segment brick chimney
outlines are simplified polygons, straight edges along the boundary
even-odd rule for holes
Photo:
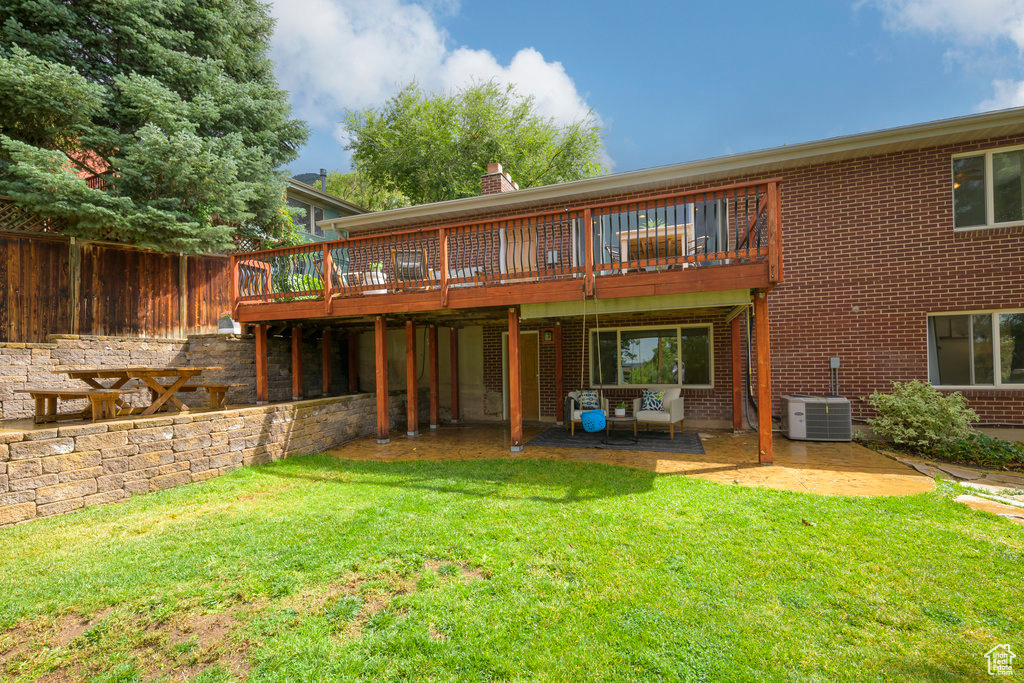
[[[487,172],[481,177],[481,194],[484,195],[499,193],[511,192],[519,189],[518,183],[513,182],[509,173],[503,171],[500,163],[490,163],[487,168]]]

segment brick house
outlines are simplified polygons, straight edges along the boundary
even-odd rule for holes
[[[563,398],[572,389],[598,386],[613,403],[637,396],[643,386],[681,387],[688,426],[730,427],[760,426],[761,461],[771,461],[771,414],[780,415],[782,395],[829,391],[829,358],[840,357],[838,393],[851,399],[856,420],[870,416],[864,397],[896,380],[920,379],[964,392],[985,423],[1024,424],[1024,109],[1012,109],[523,190],[496,163],[482,179],[482,196],[322,221],[323,228],[348,233],[348,240],[236,256],[236,319],[257,325],[257,363],[264,367],[267,329],[300,328],[347,341],[352,386],[388,395],[388,387],[404,381],[411,392],[427,387],[430,424],[449,418],[509,420],[513,448],[519,445],[522,419],[564,420]],[[277,291],[272,274],[296,261],[317,264],[321,288],[299,292]],[[390,427],[384,403],[378,423],[379,438],[386,439]],[[418,423],[417,401],[409,401],[409,431]]]

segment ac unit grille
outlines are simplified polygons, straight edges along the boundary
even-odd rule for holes
[[[784,426],[787,438],[817,441],[848,441],[852,439],[852,415],[849,400],[841,397],[825,396],[783,396],[786,403],[786,414],[789,418]]]

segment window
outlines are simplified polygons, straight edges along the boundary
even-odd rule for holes
[[[1024,311],[929,315],[928,323],[929,378],[932,384],[940,386],[1024,386]]]
[[[590,358],[591,369],[590,382],[592,386],[677,386],[712,387],[711,325],[687,326],[628,328],[591,331]]]
[[[1024,222],[1024,147],[955,156],[952,163],[954,214],[954,227],[958,229],[975,228]]]
[[[288,205],[299,210],[293,218],[296,228],[310,234],[312,230],[311,217],[312,219],[311,205],[289,197],[287,200]]]

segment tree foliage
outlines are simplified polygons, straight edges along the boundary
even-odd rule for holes
[[[369,181],[364,174],[358,171],[343,172],[335,171],[328,174],[327,181],[327,192],[370,211],[380,211],[408,206],[412,203],[407,197],[397,190],[384,188]]]
[[[77,0],[12,0],[0,6],[0,190],[43,216],[66,219],[70,233],[81,237],[114,239],[153,248],[187,252],[216,250],[229,245],[232,228],[261,235],[275,235],[283,228],[281,205],[286,178],[275,170],[293,159],[307,135],[305,124],[291,118],[285,92],[278,87],[266,54],[273,25],[265,5],[255,0]],[[103,182],[89,184],[81,176],[99,174]]]
[[[399,192],[417,204],[479,195],[481,178],[490,162],[500,162],[522,188],[592,177],[605,171],[600,159],[603,147],[599,128],[592,114],[566,126],[537,114],[533,97],[520,96],[512,86],[504,87],[485,81],[448,94],[427,94],[415,84],[407,85],[382,107],[347,112],[344,118],[355,168],[374,186]]]

